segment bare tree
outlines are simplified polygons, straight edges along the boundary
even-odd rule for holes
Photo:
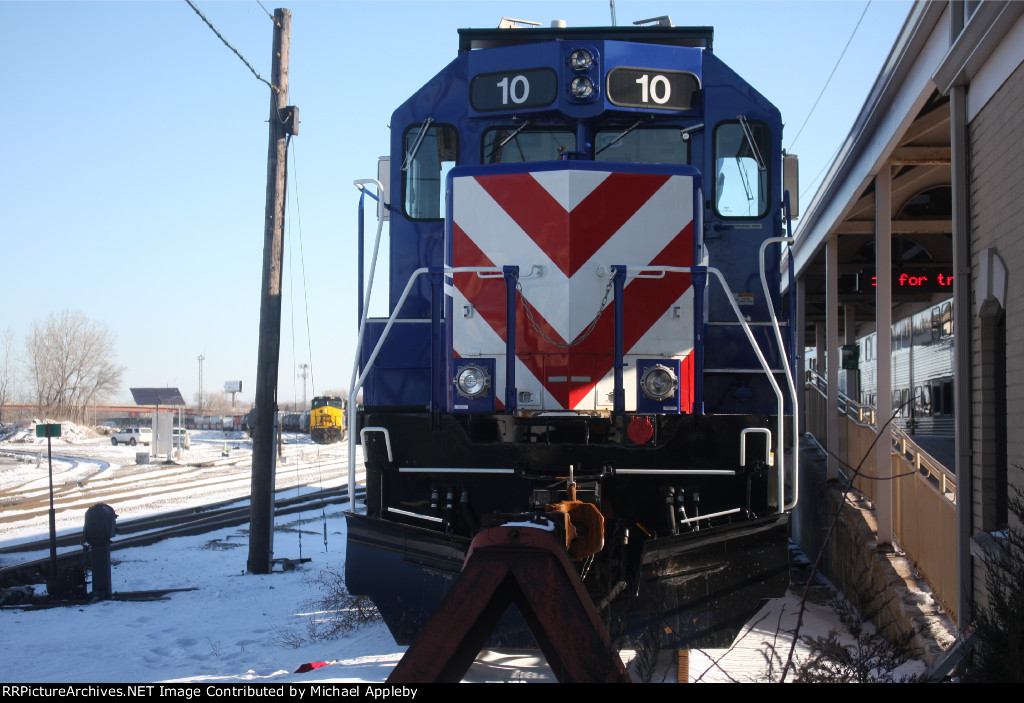
[[[12,357],[13,353],[15,335],[13,329],[7,327],[0,338],[0,422],[2,422],[2,415],[4,408],[15,392],[15,370],[14,361]]]
[[[230,394],[222,391],[204,392],[204,403],[208,409],[214,412],[222,414],[231,414],[233,411],[231,404]]]
[[[193,403],[198,414],[205,414],[211,411],[212,407],[212,399],[209,393],[203,392],[197,392],[193,394]]]
[[[119,389],[124,368],[116,365],[114,346],[115,336],[103,323],[88,319],[81,311],[67,310],[49,315],[44,321],[34,320],[26,342],[26,362],[34,388],[39,412],[60,418],[80,421],[84,419],[89,405],[105,398]]]

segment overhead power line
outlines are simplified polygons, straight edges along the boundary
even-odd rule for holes
[[[790,145],[788,150],[791,151],[818,104],[835,73],[859,27],[867,11],[871,4],[871,0],[868,0],[860,17],[845,45],[830,74],[817,98],[808,114]]]
[[[256,0],[258,5],[259,5],[272,21],[274,21],[274,17],[273,14],[268,11],[262,3],[257,0]]]
[[[257,79],[268,85],[273,91],[280,92],[278,87],[273,84],[262,77],[251,64],[222,34],[196,5],[192,0],[185,0],[189,5],[225,45],[234,52],[249,69]]]

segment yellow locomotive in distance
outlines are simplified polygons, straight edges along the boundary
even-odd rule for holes
[[[346,436],[345,416],[348,402],[337,396],[317,396],[312,401],[312,409],[310,415],[310,434],[313,441],[319,444],[329,444],[342,441]]]

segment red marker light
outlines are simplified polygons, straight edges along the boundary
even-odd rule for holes
[[[628,436],[634,443],[642,445],[648,442],[653,437],[654,429],[649,417],[635,416],[628,426],[627,431]]]

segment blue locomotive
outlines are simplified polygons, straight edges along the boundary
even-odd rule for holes
[[[782,126],[779,111],[712,53],[713,29],[643,26],[600,28],[510,28],[461,30],[458,56],[393,112],[389,159],[382,160],[378,214],[389,219],[389,318],[367,318],[365,296],[372,273],[359,272],[359,345],[351,417],[366,460],[366,508],[348,514],[347,586],[353,594],[371,595],[399,644],[413,640],[460,571],[472,535],[507,516],[546,516],[558,530],[613,638],[627,645],[656,627],[666,649],[727,644],[764,599],[781,596],[788,585],[788,465],[794,402],[788,323],[777,321],[784,224]],[[493,645],[524,643],[514,612],[494,635]],[[360,224],[359,259],[370,252]]]

